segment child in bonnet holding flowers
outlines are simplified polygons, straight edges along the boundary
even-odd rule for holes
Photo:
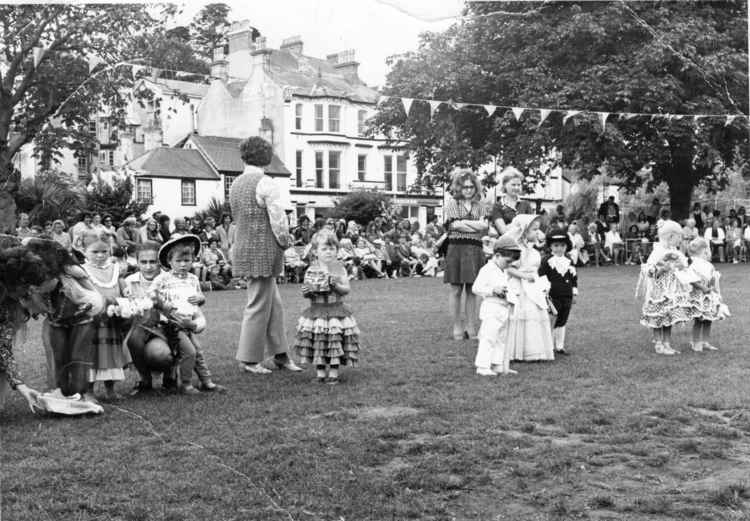
[[[671,355],[680,353],[671,347],[671,333],[672,325],[692,320],[692,308],[689,298],[690,286],[687,259],[679,249],[682,244],[682,227],[675,221],[668,219],[661,222],[658,228],[658,242],[642,267],[637,290],[644,289],[645,300],[643,304],[640,322],[644,326],[652,329],[656,354]]]

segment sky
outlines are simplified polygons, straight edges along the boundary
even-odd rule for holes
[[[228,20],[235,21],[246,19],[267,38],[267,47],[278,48],[284,38],[299,34],[303,42],[305,55],[322,58],[329,54],[349,49],[355,49],[355,58],[359,63],[359,77],[372,88],[384,85],[388,68],[385,62],[388,56],[418,49],[418,34],[427,31],[441,31],[449,27],[460,15],[465,0],[276,0],[264,1],[222,0],[232,8]],[[189,0],[178,4],[184,7],[179,23],[187,24],[206,2]]]

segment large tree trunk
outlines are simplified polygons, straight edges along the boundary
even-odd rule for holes
[[[694,187],[688,175],[679,176],[679,175],[668,177],[666,181],[669,188],[671,207],[672,219],[678,221],[689,217],[691,200]]]
[[[0,165],[0,233],[14,233],[16,228],[16,212],[15,195],[18,189],[20,180],[14,169],[12,164]]]

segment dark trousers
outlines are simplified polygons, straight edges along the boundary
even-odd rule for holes
[[[557,317],[553,327],[557,328],[565,326],[567,322],[572,306],[572,297],[566,296],[562,297],[558,296],[552,296],[550,297],[557,311]]]
[[[94,323],[90,322],[81,324],[65,325],[47,321],[46,328],[48,328],[49,341],[54,360],[56,385],[60,388],[64,396],[68,396],[78,393],[85,393],[88,388],[88,372],[93,366],[95,354],[94,339],[96,331]]]

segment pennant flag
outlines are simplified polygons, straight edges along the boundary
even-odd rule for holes
[[[33,55],[33,67],[37,67],[44,55],[46,50],[44,47],[37,46],[32,49]]]
[[[682,115],[672,115],[672,118],[676,120],[679,120],[683,119],[684,116]]]
[[[91,72],[99,65],[105,62],[103,60],[97,56],[93,55],[89,55],[86,57],[87,63],[88,61],[89,72]]]
[[[432,117],[435,111],[443,102],[441,101],[433,100],[429,100],[430,110],[430,117]]]
[[[606,128],[606,121],[611,113],[605,112],[598,112],[598,114],[602,127],[602,132],[604,132]]]
[[[377,103],[378,105],[386,102],[391,98],[388,96],[380,96],[378,99]]]
[[[464,108],[469,104],[465,103],[462,103],[458,102],[460,103],[454,103],[453,106],[455,108],[458,110],[460,110]]]
[[[484,105],[484,107],[488,114],[488,117],[493,115],[497,108],[496,106],[492,105]]]
[[[549,109],[540,109],[540,120],[538,124],[539,128],[542,124],[544,122],[551,112],[551,110]]]
[[[726,118],[725,125],[723,126],[729,126],[736,118],[736,116],[734,115],[728,115]]]
[[[400,98],[405,112],[408,117],[410,109],[410,108],[414,100],[411,98]]]
[[[562,122],[563,126],[564,126],[568,119],[580,113],[580,111],[574,110],[569,110],[563,118]]]
[[[622,115],[626,121],[633,118],[637,116],[637,114],[633,113],[626,113]]]
[[[523,108],[516,107],[512,107],[511,109],[513,113],[516,120],[519,121],[521,116],[523,113],[525,109]]]

